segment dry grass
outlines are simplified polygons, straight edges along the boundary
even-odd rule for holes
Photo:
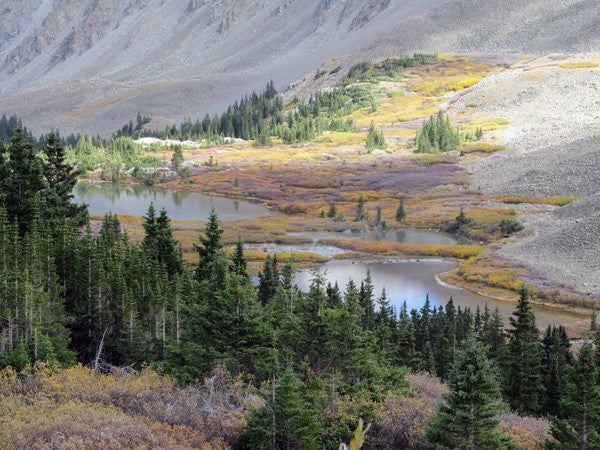
[[[378,255],[390,256],[405,255],[438,256],[463,259],[467,259],[476,256],[484,250],[484,247],[478,246],[456,245],[425,245],[383,242],[367,242],[339,239],[330,239],[320,241],[321,243],[357,252]]]
[[[576,200],[580,199],[582,197],[552,197],[536,198],[528,197],[512,196],[507,196],[495,195],[486,197],[491,200],[509,204],[520,204],[524,203],[535,204],[545,204],[559,206],[565,206],[571,203]]]
[[[473,153],[477,152],[482,153],[491,153],[507,149],[503,145],[480,142],[476,142],[474,143],[465,143],[459,150],[465,153]]]
[[[595,68],[600,66],[596,63],[590,62],[578,62],[576,63],[565,63],[560,65],[561,68],[566,69],[574,69],[591,68]]]

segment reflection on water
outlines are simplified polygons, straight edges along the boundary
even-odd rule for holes
[[[292,235],[309,238],[315,241],[322,239],[348,239],[371,242],[391,242],[426,245],[424,244],[443,245],[467,244],[469,243],[449,233],[427,230],[418,230],[400,229],[398,230],[356,232],[340,232],[330,231],[289,233]]]
[[[474,311],[478,305],[482,310],[486,302],[493,311],[497,306],[506,326],[514,309],[514,305],[495,302],[485,297],[474,295],[463,289],[440,285],[434,277],[438,274],[454,269],[457,264],[451,261],[439,259],[408,259],[384,263],[372,263],[345,261],[332,261],[324,265],[321,271],[327,281],[338,283],[343,291],[347,282],[352,279],[359,284],[366,276],[367,270],[370,270],[375,290],[376,297],[380,297],[383,286],[391,304],[399,309],[405,300],[409,309],[420,309],[428,294],[432,306],[443,305],[452,297],[456,306],[469,307]],[[536,314],[537,325],[544,327],[549,324],[557,324],[573,321],[573,316],[537,309]],[[297,272],[296,283],[301,290],[306,290],[310,287],[311,275],[310,269]]]
[[[149,205],[152,201],[157,211],[165,207],[170,219],[206,220],[212,208],[216,210],[220,220],[228,221],[238,219],[271,216],[282,216],[277,212],[271,211],[261,205],[247,202],[203,195],[203,194],[138,185],[123,185],[108,183],[79,183],[74,190],[75,202],[88,204],[89,214],[102,215],[108,212],[141,216],[146,214]]]

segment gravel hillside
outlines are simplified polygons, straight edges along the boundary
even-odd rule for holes
[[[152,125],[162,127],[166,123],[222,110],[227,104],[254,89],[261,89],[272,77],[279,89],[336,57],[346,70],[352,62],[418,51],[449,53],[538,53],[546,51],[584,51],[598,47],[600,40],[599,6],[595,0],[485,0],[81,0],[4,0],[0,9],[0,112],[21,115],[37,133],[55,126],[66,132],[90,132],[107,135],[134,117],[138,111],[156,118]],[[345,72],[323,77],[322,84],[332,83]]]
[[[493,133],[506,143],[507,149],[483,160],[471,167],[475,185],[489,193],[540,197],[555,196],[575,196],[584,198],[565,207],[543,214],[521,216],[520,220],[527,225],[530,235],[503,247],[500,252],[505,256],[539,268],[555,279],[569,282],[585,293],[600,294],[600,67],[570,69],[560,66],[569,63],[600,63],[600,56],[595,54],[579,55],[575,57],[552,54],[524,61],[510,69],[482,81],[454,103],[455,108],[474,108],[483,114],[508,119],[511,123],[504,129]]]

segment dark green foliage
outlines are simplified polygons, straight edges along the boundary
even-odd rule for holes
[[[510,319],[511,328],[507,330],[508,341],[504,363],[504,398],[513,409],[524,414],[535,414],[540,411],[543,391],[542,379],[541,362],[543,352],[540,343],[539,334],[535,322],[535,318],[529,300],[529,296],[526,286],[521,286],[520,297],[517,308]]]
[[[241,238],[238,238],[236,245],[235,252],[232,258],[232,267],[235,274],[245,279],[250,279],[247,271],[247,259],[244,254],[244,247]]]
[[[316,409],[302,397],[301,384],[292,369],[288,367],[279,380],[267,405],[253,412],[248,421],[248,427],[241,438],[248,448],[257,449],[321,449],[320,440],[324,430],[319,422]]]
[[[174,171],[178,171],[180,169],[181,165],[184,161],[183,151],[182,150],[182,146],[180,145],[176,145],[172,147],[173,149],[173,153],[171,161],[171,166]]]
[[[24,235],[33,221],[36,212],[43,205],[43,194],[47,187],[44,175],[45,169],[43,160],[35,154],[32,140],[25,136],[22,129],[18,128],[15,132],[8,147],[2,154],[2,167],[0,183],[0,204],[5,205],[9,219],[17,218],[20,234]]]
[[[271,301],[275,295],[280,284],[276,256],[272,258],[268,254],[263,267],[263,271],[259,275],[258,299],[264,306]]]
[[[546,388],[543,396],[542,411],[544,415],[558,417],[563,417],[564,411],[560,406],[566,394],[568,377],[573,360],[570,348],[571,346],[564,327],[548,326],[542,341],[544,353],[542,361],[543,384]]]
[[[43,216],[49,220],[52,224],[52,228],[56,229],[64,218],[75,220],[80,226],[84,224],[87,213],[87,208],[83,205],[76,205],[72,203],[74,197],[72,192],[77,182],[77,177],[81,173],[65,161],[65,151],[62,145],[59,135],[52,132],[46,136],[43,147],[43,152],[46,157],[46,162],[44,166],[44,175],[46,182],[46,188],[43,192]]]
[[[475,132],[475,136],[478,141],[482,139],[483,137],[483,129],[480,127],[478,127]]]
[[[363,195],[361,194],[358,200],[355,217],[354,218],[354,222],[356,222],[369,219],[369,215],[365,208],[366,201]]]
[[[223,246],[221,239],[223,231],[218,222],[217,215],[213,208],[210,215],[207,223],[204,235],[200,235],[200,245],[196,246],[199,256],[199,260],[196,272],[196,277],[198,281],[207,280],[214,277],[220,269],[219,264],[224,259]]]
[[[222,136],[239,138],[247,140],[257,139],[262,135],[265,140],[272,135],[270,127],[281,124],[283,119],[283,103],[271,81],[267,85],[265,91],[259,94],[253,93],[249,96],[247,95],[232,105],[219,116],[210,117],[207,113],[203,120],[197,119],[193,121],[188,118],[178,126],[167,126],[163,132],[157,132],[143,130],[138,134],[142,136],[151,136],[163,139],[193,140],[206,139],[212,141]],[[266,119],[273,119],[271,124]]]
[[[507,237],[511,234],[520,231],[524,228],[518,221],[510,219],[502,219],[499,224],[500,233],[502,237]]]
[[[337,216],[338,214],[337,209],[334,203],[332,202],[330,205],[330,207],[327,213],[327,217],[332,218],[338,217]]]
[[[151,202],[143,225],[145,232],[145,236],[142,243],[143,248],[150,256],[155,261],[165,266],[167,272],[171,275],[182,272],[183,268],[181,253],[178,242],[174,238],[169,219],[164,207],[157,218],[155,215],[155,209]]]
[[[22,371],[25,367],[31,363],[31,359],[24,339],[20,338],[16,347],[2,359],[2,367],[10,366],[16,371]]]
[[[422,127],[417,132],[415,139],[415,144],[418,153],[427,153],[444,152],[456,149],[460,143],[460,135],[452,126],[448,116],[444,112],[440,110],[437,115],[431,115],[429,119],[424,122]]]
[[[385,60],[380,63],[374,64],[366,61],[355,64],[349,71],[346,78],[349,80],[361,79],[366,77],[379,75],[390,76],[394,76],[403,69],[425,65],[437,60],[437,55],[423,54],[416,53],[412,56],[407,56],[399,58],[390,58]]]
[[[34,355],[35,359],[38,360],[50,363],[58,363],[58,359],[53,346],[51,340],[47,334],[42,334],[39,339],[39,347],[37,350],[37,356]]]
[[[561,403],[561,411],[564,419],[553,418],[550,432],[555,441],[547,442],[548,448],[573,449],[596,449],[600,447],[600,392],[596,383],[597,373],[597,368],[595,364],[594,351],[591,343],[587,342],[582,346],[569,379],[568,393]]]
[[[0,141],[5,143],[9,143],[15,134],[17,129],[22,129],[24,135],[30,135],[24,127],[23,128],[22,121],[18,117],[14,116],[8,118],[4,113],[0,119]]]
[[[404,199],[400,199],[400,204],[397,209],[396,212],[396,219],[398,222],[402,222],[406,219],[406,214],[404,206]]]
[[[387,147],[384,136],[382,130],[381,132],[377,131],[373,123],[371,123],[368,132],[366,143],[366,148],[370,150],[376,149],[384,149]]]
[[[149,123],[152,119],[149,117],[142,117],[139,112],[136,117],[135,126],[132,120],[127,124],[122,127],[119,131],[113,135],[114,138],[123,137],[133,137],[137,138],[140,137],[144,129],[145,125]]]
[[[461,206],[460,213],[455,217],[455,221],[448,227],[448,231],[455,232],[459,231],[462,227],[469,225],[472,221],[472,219],[468,218],[465,214],[462,207]]]
[[[273,142],[271,138],[268,134],[266,129],[264,129],[255,140],[254,142],[254,146],[259,147],[268,147],[273,146]]]
[[[438,449],[477,449],[492,448],[496,449],[517,448],[512,443],[509,438],[496,430],[499,420],[495,418],[500,410],[497,397],[499,391],[495,373],[490,362],[486,356],[486,349],[471,336],[466,341],[463,349],[458,351],[448,379],[448,385],[451,392],[445,395],[445,402],[440,405],[438,413],[427,426],[425,439]]]

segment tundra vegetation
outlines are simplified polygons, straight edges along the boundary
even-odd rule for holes
[[[318,255],[270,255],[246,252],[243,242],[293,242],[292,231],[402,227],[444,229],[476,241],[477,245],[440,246],[335,240],[329,243],[365,255],[417,254],[465,259],[456,276],[466,279],[488,262],[492,246],[520,230],[517,213],[510,205],[541,203],[559,206],[573,199],[488,198],[471,187],[458,150],[503,124],[494,118],[459,118],[437,112],[442,96],[476,82],[497,69],[469,59],[416,55],[406,58],[356,65],[337,88],[285,106],[271,82],[263,93],[245,97],[220,116],[169,127],[162,132],[146,133],[142,116],[107,143],[88,137],[62,139],[54,132],[35,140],[12,119],[2,119],[16,126],[0,144],[0,269],[3,282],[0,286],[0,442],[3,447],[60,447],[336,448],[352,439],[368,448],[442,448],[460,444],[462,448],[538,448],[542,446],[595,448],[600,424],[597,368],[600,334],[594,320],[576,357],[564,326],[550,326],[542,335],[536,325],[530,301],[543,293],[524,285],[517,271],[504,287],[518,293],[517,307],[506,328],[497,310],[456,308],[451,298],[445,306],[433,307],[426,297],[421,309],[393,308],[384,293],[376,299],[371,275],[343,286],[327,283],[317,271],[306,293],[294,285],[295,267],[303,261],[319,262]],[[72,204],[72,191],[80,168],[110,180],[133,181],[147,162],[157,172],[150,181],[181,189],[259,199],[286,216],[220,223],[214,210],[206,222],[174,221],[150,204],[145,217],[117,216],[88,217],[86,209]],[[437,153],[415,154],[415,142],[433,130]],[[163,139],[202,141],[196,144],[143,144],[133,139],[147,133]],[[250,281],[251,261],[260,265],[257,286]],[[507,282],[494,279],[494,264],[485,281],[493,286]]]

